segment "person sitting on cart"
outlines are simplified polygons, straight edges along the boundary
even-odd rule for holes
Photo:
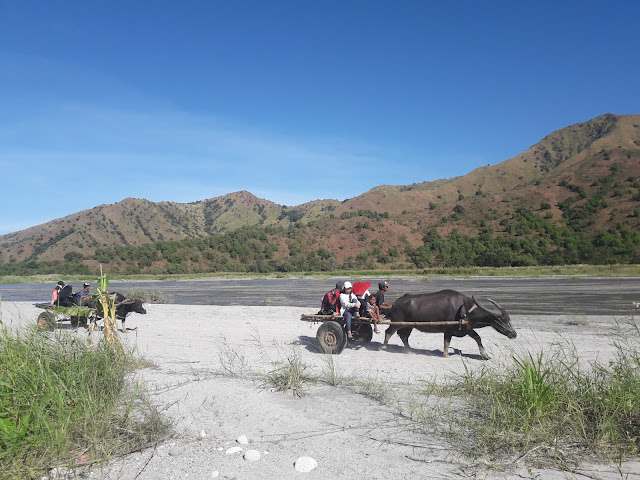
[[[82,290],[75,295],[79,297],[79,305],[86,305],[88,299],[90,295],[90,284],[85,282],[84,284],[83,282],[83,290]]]
[[[73,288],[71,284],[66,284],[60,291],[57,299],[55,305],[60,306],[68,307],[77,306],[73,299]]]
[[[380,319],[380,315],[378,306],[376,304],[376,296],[370,295],[365,303],[364,307],[365,311],[364,316],[373,320],[374,324],[374,333],[379,334],[380,332],[377,326]]]
[[[324,295],[321,301],[321,308],[317,315],[338,315],[340,310],[340,301],[339,297],[342,291],[344,281],[336,281],[336,287],[328,292]]]
[[[389,287],[387,281],[383,281],[378,283],[379,290],[376,294],[376,299],[380,314],[386,315],[391,311],[392,305],[385,301],[385,293]]]
[[[59,294],[62,289],[65,285],[63,281],[58,281],[52,292],[51,305],[52,305],[56,304],[59,296]]]
[[[342,292],[340,295],[340,313],[344,318],[346,323],[348,339],[353,339],[351,328],[351,323],[352,317],[359,317],[359,311],[360,303],[357,298],[352,292],[352,285],[350,282],[346,281],[343,286]]]

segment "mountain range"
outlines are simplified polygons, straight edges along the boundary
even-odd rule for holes
[[[270,246],[267,259],[277,263],[300,255],[330,258],[333,266],[349,266],[350,259],[369,255],[371,267],[381,264],[404,267],[418,264],[411,255],[427,244],[429,235],[446,240],[453,233],[471,238],[489,234],[493,239],[522,236],[540,242],[541,232],[513,232],[513,220],[517,213],[519,225],[526,212],[558,229],[569,228],[564,234],[579,233],[597,246],[604,232],[627,232],[635,238],[640,234],[640,115],[622,115],[604,114],[586,122],[573,125],[551,133],[522,153],[497,164],[480,167],[463,176],[402,186],[381,185],[346,201],[328,199],[312,201],[298,206],[283,206],[242,191],[191,203],[155,202],[130,197],[114,204],[102,205],[20,231],[0,236],[0,265],[34,265],[76,263],[93,269],[100,260],[100,254],[123,246],[130,251],[141,246],[221,238],[249,228],[262,232]],[[212,262],[201,256],[182,259],[187,271],[206,271]],[[136,270],[162,272],[170,262],[165,255],[159,255]],[[634,261],[633,239],[623,261]],[[114,262],[121,270],[127,259]],[[224,265],[235,264],[231,255]]]

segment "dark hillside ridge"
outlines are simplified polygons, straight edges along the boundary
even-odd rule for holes
[[[216,249],[206,260],[202,256],[215,236],[232,243],[242,236],[257,251],[268,245],[268,256],[262,251],[263,268],[299,268],[320,258],[324,269],[368,263],[372,266],[402,267],[423,265],[427,256],[434,265],[452,263],[449,253],[425,246],[425,240],[449,242],[452,234],[471,239],[484,238],[485,248],[497,248],[487,238],[531,241],[533,245],[498,247],[524,251],[539,264],[545,255],[567,260],[564,249],[580,251],[573,257],[589,261],[590,250],[581,246],[549,243],[549,231],[596,244],[611,251],[599,252],[606,260],[627,263],[635,259],[632,236],[640,234],[640,115],[604,115],[551,133],[524,152],[498,164],[480,167],[464,176],[403,186],[383,185],[343,202],[329,199],[309,202],[298,206],[282,206],[242,191],[187,204],[128,198],[112,205],[103,205],[0,237],[0,272],[31,271],[47,266],[54,270],[68,264],[89,269],[111,256],[112,268],[121,269],[129,260],[111,250],[124,249],[131,253],[143,247],[159,252],[153,260],[134,265],[139,271],[165,271],[174,264],[187,271],[209,271],[213,268],[242,268],[243,262],[255,269],[258,256],[251,261],[234,250]],[[200,253],[168,260],[162,246],[174,241],[202,242]]]
[[[539,164],[541,169],[545,171],[549,171],[569,159],[579,154],[588,148],[596,141],[610,134],[616,126],[619,117],[611,114],[605,114],[594,119],[588,122],[577,124],[552,133],[544,138],[537,144],[538,148],[534,151],[534,157]]]

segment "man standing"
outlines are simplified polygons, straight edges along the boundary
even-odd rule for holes
[[[376,302],[378,307],[381,314],[387,315],[392,307],[390,304],[385,301],[385,293],[388,289],[388,282],[383,281],[378,283],[379,290],[376,294]]]

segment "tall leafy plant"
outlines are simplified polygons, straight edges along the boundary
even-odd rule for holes
[[[105,327],[104,328],[104,335],[108,345],[113,342],[119,342],[119,339],[116,321],[115,297],[109,295],[108,290],[109,282],[107,276],[102,269],[102,265],[100,265],[100,277],[97,282],[97,288],[98,308],[102,310]]]

